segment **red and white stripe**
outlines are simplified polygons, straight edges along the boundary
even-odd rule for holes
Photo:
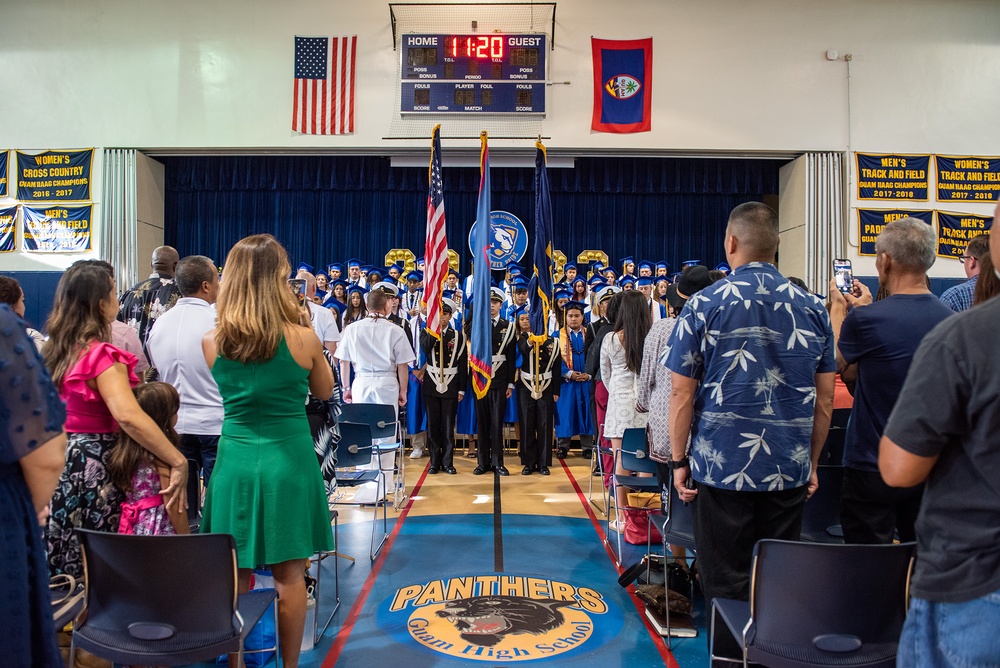
[[[293,115],[292,130],[305,134],[349,134],[354,132],[355,86],[355,72],[357,35],[329,38],[327,58],[327,79],[294,79]]]
[[[449,269],[443,197],[438,206],[434,208],[430,197],[428,197],[427,229],[425,247],[425,275],[423,300],[427,305],[427,330],[438,338],[441,333],[440,321],[441,295]]]

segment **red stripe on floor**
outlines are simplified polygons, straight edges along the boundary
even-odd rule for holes
[[[412,492],[406,505],[396,520],[395,524],[383,548],[375,562],[361,590],[329,652],[323,661],[321,668],[333,668],[336,664],[345,645],[360,615],[369,594],[376,580],[406,517],[412,505],[414,498],[418,493],[427,475],[427,466],[425,465],[423,472]]]
[[[619,575],[624,571],[624,567],[619,566],[604,530],[593,511],[590,502],[573,476],[565,460],[560,460],[563,469],[586,511],[611,561]],[[669,668],[680,668],[674,657],[666,645],[662,636],[652,628],[645,616],[645,605],[635,594],[634,585],[629,585],[627,590],[640,618],[650,635],[665,664]],[[599,456],[595,448],[594,456]],[[323,668],[327,668],[325,664]]]

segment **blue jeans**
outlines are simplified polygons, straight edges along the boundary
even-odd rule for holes
[[[913,597],[900,640],[897,661],[898,668],[975,668],[1000,667],[1000,590],[965,603],[937,603]]]
[[[181,434],[178,448],[184,456],[197,462],[202,469],[205,488],[207,489],[210,477],[215,464],[219,439],[219,435],[201,435]]]

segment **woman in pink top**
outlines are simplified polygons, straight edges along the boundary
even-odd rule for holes
[[[166,504],[182,510],[186,508],[187,461],[136,402],[132,389],[139,382],[134,373],[136,356],[110,345],[110,323],[117,317],[118,305],[114,282],[104,268],[88,263],[76,263],[64,274],[57,288],[54,305],[46,327],[50,337],[43,350],[45,360],[61,398],[66,402],[68,443],[65,467],[50,504],[46,535],[48,546],[50,574],[66,573],[75,577],[83,576],[79,544],[73,532],[76,527],[117,533],[123,493],[111,483],[106,466],[119,427],[156,457],[170,467],[170,484],[162,490]]]

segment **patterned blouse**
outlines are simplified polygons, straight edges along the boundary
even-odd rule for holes
[[[824,306],[816,297],[792,285],[771,263],[750,263],[739,267],[730,275],[691,297],[679,317],[671,336],[666,364],[671,371],[701,381],[696,392],[691,432],[692,446],[691,457],[692,473],[696,481],[717,488],[740,491],[767,491],[798,487],[807,484],[811,468],[810,447],[816,393],[815,374],[836,372],[832,327]]]
[[[127,324],[136,330],[148,359],[148,353],[145,348],[150,329],[158,317],[174,306],[181,296],[179,289],[172,277],[157,275],[141,282],[123,293],[119,300],[120,306],[118,320]]]

